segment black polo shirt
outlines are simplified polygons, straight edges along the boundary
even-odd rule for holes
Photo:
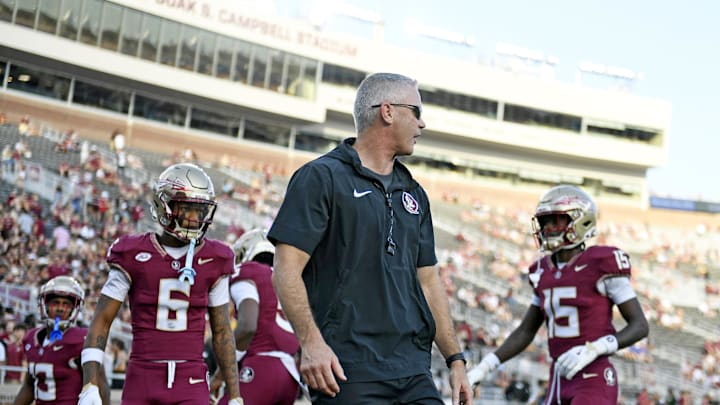
[[[378,175],[361,166],[360,160],[352,145],[356,138],[350,138],[328,153],[298,169],[291,179],[282,205],[268,235],[272,242],[292,245],[310,254],[310,259],[303,273],[303,278],[314,317],[326,341],[337,355],[350,382],[374,381],[412,376],[429,372],[431,347],[435,332],[435,324],[417,276],[417,267],[436,265],[433,229],[428,198],[424,190],[401,162],[395,162],[392,182],[386,191]]]

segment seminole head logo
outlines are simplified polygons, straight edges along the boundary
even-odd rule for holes
[[[402,197],[402,202],[405,210],[411,214],[415,215],[419,215],[419,204],[412,195],[406,192],[403,192]]]

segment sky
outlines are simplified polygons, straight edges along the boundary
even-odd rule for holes
[[[652,195],[720,202],[720,182],[715,181],[713,173],[720,170],[720,116],[713,102],[720,97],[720,24],[716,21],[720,14],[720,2],[711,0],[684,1],[656,0],[613,0],[593,1],[571,0],[447,0],[441,1],[419,0],[343,0],[344,4],[380,15],[384,22],[386,43],[469,60],[486,60],[495,54],[496,44],[504,43],[542,52],[560,58],[553,77],[557,80],[570,83],[575,82],[576,68],[581,62],[587,61],[629,69],[643,74],[643,78],[632,85],[632,94],[668,100],[672,106],[671,125],[667,140],[668,156],[665,165],[648,170],[649,191]],[[472,46],[465,46],[414,35],[406,29],[409,20],[460,33],[475,40]],[[275,0],[275,13],[296,18],[311,18],[315,11],[328,5],[322,1]],[[326,31],[348,33],[372,39],[372,24],[340,16],[325,19],[323,27]],[[611,84],[596,78],[592,84]]]

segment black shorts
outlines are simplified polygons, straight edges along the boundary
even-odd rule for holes
[[[403,405],[407,404],[428,405],[440,405],[444,404],[430,374],[423,374],[414,376],[383,381],[363,382],[355,383],[339,382],[340,391],[334,398],[315,391],[311,391],[313,405],[339,404],[356,405]]]

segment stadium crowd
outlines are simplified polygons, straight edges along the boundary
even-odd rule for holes
[[[0,114],[0,130],[21,135],[11,144],[0,138],[2,156],[0,194],[0,282],[34,291],[47,280],[60,275],[70,275],[83,282],[86,290],[85,307],[79,322],[88,324],[107,274],[105,254],[110,243],[120,235],[147,230],[152,226],[145,212],[150,184],[133,178],[126,169],[149,168],[153,165],[119,144],[116,132],[108,145],[92,145],[71,129],[58,136],[50,136],[27,116],[16,123],[8,123],[4,114]],[[498,346],[519,321],[528,291],[525,271],[538,255],[528,230],[532,213],[532,207],[503,207],[477,202],[457,215],[457,246],[438,250],[441,275],[456,317],[456,328],[471,364],[478,362],[482,355]],[[627,246],[633,257],[633,287],[641,296],[647,319],[667,329],[683,330],[685,308],[673,304],[662,291],[675,289],[689,280],[702,281],[705,296],[700,298],[695,309],[707,318],[718,321],[718,286],[711,267],[720,259],[720,230],[700,224],[691,235],[676,229],[658,229],[649,224],[602,222],[598,243]],[[213,179],[218,187],[220,199],[231,207],[243,207],[256,216],[254,222],[231,219],[213,231],[214,236],[232,244],[249,226],[270,224],[282,199],[287,172],[269,165],[255,165],[246,178],[227,176]],[[683,380],[700,386],[708,395],[705,401],[716,400],[720,386],[720,341],[708,339],[697,363],[684,358],[681,371]],[[51,199],[44,200],[37,194],[25,190],[24,184],[36,166],[28,163],[36,153],[29,139],[33,137],[43,138],[58,156],[45,168],[66,179],[70,187],[56,186]],[[4,307],[0,319],[0,335],[7,365],[23,365],[21,356],[11,355],[26,329],[35,325],[32,303],[29,314],[14,306]],[[681,403],[688,403],[689,391],[673,392],[672,388],[652,386],[638,393],[637,403],[671,403],[669,392]],[[632,362],[653,363],[652,349],[657,339],[651,337],[617,354]],[[547,338],[543,327],[526,355],[530,363],[547,366]],[[159,163],[198,161],[198,153],[189,149],[181,149]],[[500,369],[492,382],[503,390],[513,385],[512,372]],[[215,165],[229,173],[244,172],[234,159],[224,155]],[[492,288],[468,278],[467,274],[483,276],[483,280],[494,279],[502,288]],[[109,358],[128,356],[116,346],[130,347],[120,338],[112,351],[108,348]],[[126,302],[117,317],[127,325],[131,317]],[[441,367],[436,370],[438,383],[447,395],[448,389],[439,376],[448,371]],[[20,373],[6,373],[5,382],[20,380]],[[445,203],[455,204],[456,199],[447,197]],[[542,378],[533,383],[540,387],[545,383]],[[469,318],[458,314],[473,314]]]

